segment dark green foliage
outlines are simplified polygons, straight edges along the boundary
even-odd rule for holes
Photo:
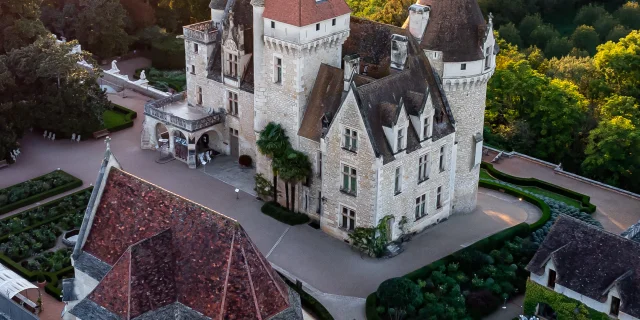
[[[519,31],[513,23],[507,23],[509,24],[502,25],[498,30],[499,36],[506,41],[519,47],[522,47],[522,39],[521,39]]]
[[[536,46],[539,48],[545,48],[551,39],[556,38],[560,36],[558,32],[554,28],[551,24],[542,24],[535,28],[531,33],[529,37],[529,44]]]
[[[376,293],[379,303],[387,308],[388,312],[392,316],[405,314],[411,310],[412,308],[415,313],[415,309],[423,303],[423,296],[418,285],[406,278],[392,278],[381,283]]]
[[[391,216],[386,216],[379,221],[377,226],[373,228],[358,227],[352,232],[348,234],[350,242],[353,246],[372,257],[382,257],[386,251],[386,246],[390,240],[387,233],[387,221],[393,217]]]
[[[585,25],[594,26],[596,21],[602,17],[608,14],[608,13],[604,7],[591,3],[581,8],[578,11],[574,20],[575,25]]]
[[[279,221],[287,224],[292,225],[304,224],[309,222],[309,217],[305,214],[301,213],[297,213],[290,211],[285,208],[281,207],[278,203],[274,202],[267,202],[262,206],[261,211],[265,214]]]
[[[529,44],[529,38],[533,31],[545,23],[543,21],[539,13],[534,15],[529,15],[523,18],[519,25],[520,36],[526,39],[525,44]]]
[[[135,78],[139,79],[141,71],[144,70],[146,75],[146,79],[148,80],[150,85],[157,89],[165,91],[169,91],[172,89],[177,92],[183,92],[186,88],[186,74],[182,69],[178,70],[159,70],[155,68],[147,68],[145,69],[139,69],[135,71]]]
[[[5,188],[0,190],[0,214],[6,213],[21,207],[31,204],[72,189],[82,185],[82,181],[67,173],[61,170],[57,170],[42,176],[37,177],[25,182]],[[0,231],[2,229],[0,224]]]
[[[133,119],[137,118],[137,112],[116,104],[113,104],[113,109],[105,111],[103,115],[104,120],[105,128],[111,132],[116,132],[128,128],[132,127],[134,123]]]
[[[630,29],[636,30],[640,29],[640,5],[635,1],[630,1],[626,3],[615,12],[615,16],[620,22],[624,26]]]
[[[175,35],[168,34],[160,38],[154,40],[151,44],[151,58],[153,67],[160,70],[185,70],[185,58],[184,40],[176,38]],[[182,71],[183,75],[184,71]]]
[[[484,317],[490,314],[496,310],[501,304],[501,300],[497,297],[490,291],[486,289],[481,289],[483,290],[474,291],[468,294],[466,298],[466,306],[468,314],[475,319]]]
[[[573,47],[572,42],[568,38],[564,37],[554,37],[549,41],[544,49],[545,55],[550,58],[554,57],[559,58],[568,55]]]
[[[595,54],[597,45],[600,43],[599,36],[593,27],[584,25],[582,25],[577,28],[571,36],[572,42],[575,48],[586,50],[591,55]]]
[[[626,28],[623,26],[618,25],[613,28],[608,34],[605,40],[606,41],[611,41],[616,42],[625,37],[631,32],[631,30]]]
[[[593,26],[595,30],[599,35],[600,37],[600,41],[605,40],[606,37],[614,27],[618,25],[619,22],[611,15],[610,14],[606,14],[601,17],[597,20],[596,21]]]

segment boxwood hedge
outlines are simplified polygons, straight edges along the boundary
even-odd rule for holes
[[[272,202],[267,202],[262,206],[261,211],[265,214],[281,222],[291,225],[295,225],[308,223],[310,220],[306,214],[293,212],[286,209],[281,206],[276,202],[270,201]]]
[[[56,195],[73,189],[82,185],[83,181],[62,170],[55,170],[49,173],[9,187],[0,190],[0,215],[14,210],[37,202]]]

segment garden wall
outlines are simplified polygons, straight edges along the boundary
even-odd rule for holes
[[[61,170],[56,170],[49,173],[9,187],[0,190],[0,195],[6,193],[8,198],[10,193],[17,188],[25,188],[29,183],[29,181],[34,182],[39,181],[52,184],[47,177],[57,172],[57,173],[66,177],[70,180],[69,182],[29,196],[18,201],[10,203],[0,207],[0,215],[7,213],[14,210],[37,202],[73,189],[82,185],[82,180],[79,179]]]

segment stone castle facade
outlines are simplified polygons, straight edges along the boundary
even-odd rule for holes
[[[498,50],[493,34],[491,17],[486,22],[475,0],[421,0],[409,8],[409,17],[403,29],[354,17],[344,0],[305,0],[292,2],[285,0],[211,0],[212,20],[184,27],[187,73],[186,99],[176,98],[151,106],[146,111],[142,148],[151,148],[168,136],[170,152],[178,153],[174,137],[182,137],[183,159],[191,168],[199,165],[198,155],[203,149],[234,155],[248,155],[255,160],[256,170],[271,181],[271,161],[256,150],[256,139],[268,122],[280,123],[285,129],[293,148],[307,154],[312,166],[312,175],[296,186],[295,210],[307,214],[318,221],[325,232],[344,240],[355,227],[375,227],[385,216],[392,240],[407,232],[416,232],[447,219],[451,214],[471,212],[475,208],[482,148],[482,136],[487,82],[495,70],[495,56]],[[175,112],[166,116],[172,110],[187,110],[188,116]],[[279,186],[284,196],[284,184]]]

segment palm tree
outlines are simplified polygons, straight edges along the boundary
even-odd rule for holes
[[[308,177],[311,171],[311,165],[306,154],[299,151],[294,150],[290,148],[286,150],[283,156],[276,158],[274,165],[276,166],[281,178],[285,181],[286,203],[287,209],[295,210],[295,191],[297,182],[302,181]],[[289,186],[291,186],[291,207],[289,207]]]
[[[289,140],[280,124],[279,124],[270,121],[260,134],[258,141],[256,143],[260,152],[272,160],[273,180],[273,201],[277,201],[277,186],[278,172],[277,168],[274,164],[274,161],[286,152],[286,150],[290,148],[290,144]]]

